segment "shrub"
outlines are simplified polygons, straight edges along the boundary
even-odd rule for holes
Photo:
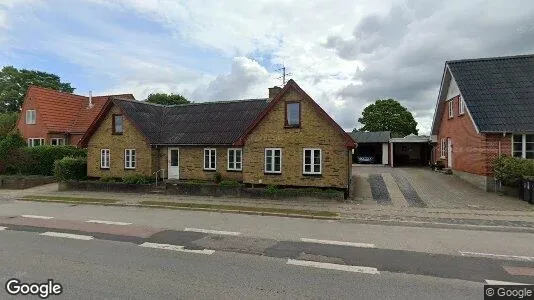
[[[279,192],[279,188],[275,185],[268,185],[266,189],[265,188],[265,192],[269,195],[275,195]]]
[[[20,173],[30,175],[52,175],[54,167],[54,162],[65,157],[87,157],[87,152],[85,149],[81,149],[71,146],[40,146],[36,147],[30,147],[24,148],[25,155],[27,160],[24,165],[19,171]]]
[[[98,180],[101,182],[109,183],[113,183],[117,181],[117,179],[113,177],[109,176],[106,176],[102,177]]]
[[[240,183],[234,180],[223,180],[218,184],[221,186],[233,187],[237,187],[241,185]]]
[[[517,186],[521,177],[534,176],[534,161],[530,160],[513,157],[502,155],[493,162],[495,178],[501,182],[505,185],[510,186]]]
[[[214,179],[215,183],[220,183],[222,180],[222,176],[219,172],[215,172],[214,175]]]
[[[72,180],[84,180],[87,176],[87,159],[83,157],[72,157],[68,156],[54,162],[54,167],[53,171],[55,178],[61,181]]]
[[[139,173],[134,173],[132,174],[131,174],[124,176],[122,180],[124,183],[131,184],[147,184],[151,182],[152,180],[152,178]]]
[[[11,133],[4,137],[0,137],[0,174],[13,174],[20,173],[19,168],[25,164],[26,157],[22,150],[26,145],[26,143],[21,135],[17,132]]]

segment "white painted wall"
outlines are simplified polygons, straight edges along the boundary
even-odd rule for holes
[[[447,90],[447,95],[445,100],[448,100],[460,94],[460,92],[456,82],[455,82],[454,78],[451,78],[451,80],[449,86]]]

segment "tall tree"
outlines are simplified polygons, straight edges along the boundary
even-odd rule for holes
[[[69,83],[61,82],[60,77],[54,74],[34,70],[18,69],[12,66],[4,66],[0,72],[0,112],[12,112],[19,111],[20,109],[27,90],[30,85],[35,85],[64,92],[72,93],[74,90]]]
[[[180,94],[177,94],[156,93],[154,93],[156,94],[150,94],[147,99],[146,101],[150,103],[160,104],[165,105],[174,105],[192,103]]]
[[[368,106],[363,110],[362,117],[357,120],[363,125],[358,131],[388,131],[405,136],[411,134],[418,135],[417,123],[411,113],[397,101],[393,99],[386,99],[380,100],[379,98],[375,103]]]
[[[15,112],[9,112],[7,113],[0,113],[0,138],[7,136],[9,133],[13,131],[16,126],[16,124],[18,119],[19,113]]]

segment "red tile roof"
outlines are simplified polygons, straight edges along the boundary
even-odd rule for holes
[[[54,90],[35,86],[31,86],[28,91],[27,97],[35,101],[41,118],[49,132],[54,132],[85,133],[93,121],[102,109],[107,101],[110,97],[117,97],[135,99],[133,95],[129,94],[116,95],[96,96],[92,97],[93,106],[89,108],[89,98],[84,96],[61,92]]]

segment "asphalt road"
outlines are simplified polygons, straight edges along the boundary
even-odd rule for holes
[[[14,277],[26,282],[43,282],[50,278],[62,284],[64,291],[62,295],[50,299],[174,299],[182,298],[211,299],[254,299],[269,298],[305,299],[313,298],[336,299],[482,299],[483,284],[470,281],[389,272],[371,273],[351,272],[288,264],[288,259],[216,251],[210,255],[141,247],[134,243],[103,240],[79,240],[40,235],[35,232],[26,232],[5,230],[0,232],[0,278],[2,282]],[[5,291],[0,291],[0,299],[10,299]]]

